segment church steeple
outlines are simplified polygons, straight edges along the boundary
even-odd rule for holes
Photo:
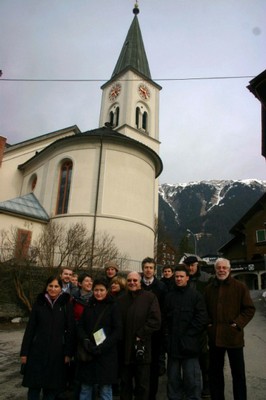
[[[108,123],[114,129],[125,135],[142,143],[151,148],[158,153],[159,151],[159,92],[162,87],[152,80],[137,15],[139,11],[137,2],[133,11],[134,17],[128,32],[117,62],[110,80],[100,87],[103,89],[99,126],[101,127]]]
[[[130,27],[119,57],[117,63],[115,67],[112,75],[112,79],[123,72],[123,71],[129,67],[135,69],[135,71],[140,73],[146,77],[146,78],[151,79],[151,76],[148,62],[145,50],[141,32],[139,24],[137,15],[139,12],[138,4],[136,2],[133,12],[135,16]]]

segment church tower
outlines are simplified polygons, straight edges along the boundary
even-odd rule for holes
[[[117,62],[110,80],[102,86],[102,98],[99,127],[103,127],[108,122],[113,129],[125,135],[142,143],[151,148],[157,153],[159,152],[159,92],[162,88],[152,80],[138,19],[139,10],[137,2],[133,10],[134,17],[130,27]]]

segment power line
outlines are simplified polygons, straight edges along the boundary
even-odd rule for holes
[[[1,78],[0,81],[15,82],[106,82],[110,80],[111,79],[49,79],[41,78],[43,79],[21,78]],[[203,77],[198,77],[176,78],[154,78],[153,81],[182,81],[203,80],[216,80],[239,79],[247,79],[254,78],[254,76],[244,75],[240,76],[225,76]],[[117,79],[122,82],[125,81],[140,81],[143,79],[120,79],[122,80]]]

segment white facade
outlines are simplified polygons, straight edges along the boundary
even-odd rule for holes
[[[39,203],[44,209],[51,220],[56,220],[67,225],[79,222],[84,223],[91,234],[95,228],[97,235],[105,232],[114,237],[115,243],[121,253],[125,254],[129,260],[141,261],[146,256],[154,257],[155,223],[158,212],[158,177],[162,169],[162,165],[159,155],[159,94],[160,86],[133,69],[128,68],[118,76],[103,85],[102,102],[100,116],[100,129],[81,133],[76,126],[45,135],[5,148],[0,169],[0,186],[5,189],[0,191],[0,230],[13,226],[24,230],[28,222],[32,232],[32,241],[36,238],[43,224],[48,222],[34,220],[17,213],[7,212],[1,206],[8,200],[23,196],[33,191]],[[58,201],[60,176],[62,165],[66,160],[72,163],[71,183],[67,210],[60,214],[57,207]],[[112,128],[104,126],[106,122],[116,122]],[[119,91],[112,96],[112,89],[116,84]],[[148,90],[148,95],[143,95],[141,90]]]

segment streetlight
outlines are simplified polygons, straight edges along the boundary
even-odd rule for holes
[[[197,254],[197,238],[195,234],[189,229],[187,229],[187,232],[193,236],[194,242],[194,252],[196,256]]]

